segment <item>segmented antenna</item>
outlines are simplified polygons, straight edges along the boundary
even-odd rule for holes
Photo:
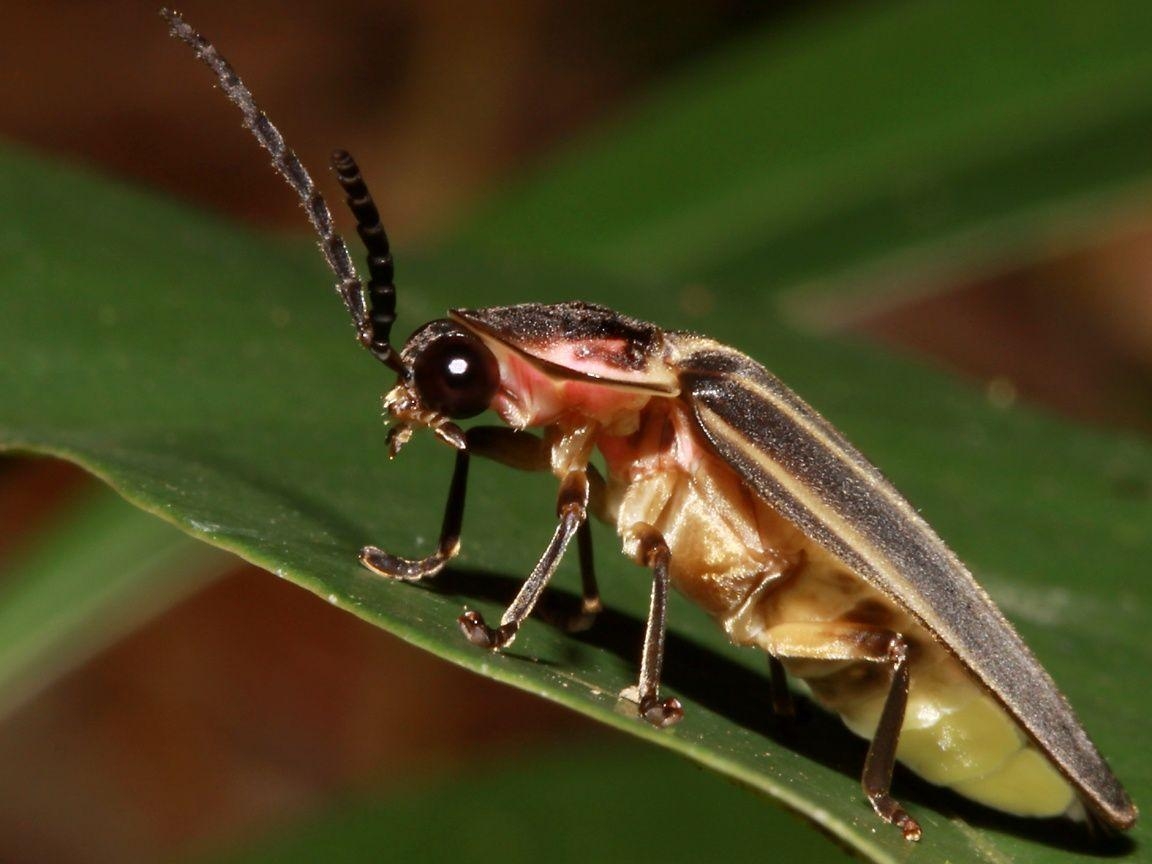
[[[273,166],[296,193],[319,239],[319,246],[329,267],[337,278],[337,290],[353,320],[359,341],[378,359],[399,373],[405,371],[398,354],[389,343],[391,325],[395,318],[395,290],[392,280],[392,263],[387,241],[374,204],[351,157],[341,151],[337,172],[359,224],[358,231],[369,251],[371,316],[366,310],[364,288],[343,240],[335,230],[329,208],[296,154],[286,145],[280,132],[257,106],[251,93],[228,62],[207,39],[186,23],[178,12],[165,8],[160,13],[169,24],[171,35],[188,45],[216,75],[225,94],[241,111],[244,125],[271,155]],[[344,163],[351,166],[347,171],[341,167]]]
[[[357,231],[368,254],[367,262],[371,279],[367,285],[372,328],[377,337],[383,339],[384,347],[389,351],[388,339],[395,319],[396,295],[394,283],[394,269],[389,242],[375,203],[363,179],[356,161],[346,150],[336,150],[331,157],[331,163],[346,194],[346,203],[357,220]]]

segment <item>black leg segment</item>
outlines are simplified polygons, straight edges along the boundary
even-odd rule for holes
[[[469,451],[461,449],[456,451],[456,459],[438,545],[436,552],[422,559],[408,559],[393,555],[373,546],[363,547],[360,552],[360,561],[373,572],[386,577],[406,581],[415,581],[437,574],[459,550],[470,457]]]
[[[566,631],[574,633],[581,632],[589,629],[602,609],[602,604],[595,575],[590,521],[586,519],[581,523],[576,536],[581,576],[582,592],[581,607],[565,624]]]
[[[458,449],[439,540],[436,552],[422,559],[408,559],[388,553],[373,545],[361,548],[360,561],[378,575],[405,581],[416,581],[437,574],[459,551],[470,458],[474,454],[526,470],[539,470],[548,466],[548,447],[541,439],[533,435],[495,426],[477,426],[460,433],[463,446]]]

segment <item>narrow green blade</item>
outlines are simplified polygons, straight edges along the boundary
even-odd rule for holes
[[[425,587],[376,580],[355,562],[356,549],[367,541],[405,554],[429,549],[437,529],[451,461],[443,447],[423,437],[389,465],[376,401],[390,378],[357,348],[313,250],[283,248],[139,194],[10,154],[0,157],[0,193],[11,205],[0,224],[6,314],[0,320],[0,447],[59,455],[87,467],[140,507],[276,573],[448,660],[545,697],[672,750],[773,796],[874,861],[899,861],[910,853],[899,833],[879,825],[858,790],[863,745],[823,714],[788,736],[770,722],[761,655],[732,650],[712,624],[679,600],[673,604],[666,671],[669,690],[683,698],[688,716],[675,730],[653,730],[619,707],[615,693],[634,681],[648,593],[645,573],[611,552],[616,542],[601,534],[599,563],[610,610],[589,634],[575,639],[534,617],[510,652],[492,655],[463,643],[454,620],[465,606],[498,616],[552,531],[554,483],[487,465],[476,467],[463,554],[456,566]],[[1144,442],[1084,432],[1022,412],[1001,413],[967,389],[869,350],[802,338],[775,323],[752,320],[738,307],[721,306],[707,329],[746,348],[763,339],[788,379],[870,453],[990,586],[1067,693],[1138,802],[1152,797],[1152,777],[1140,743],[1150,704],[1141,682],[1152,658],[1145,635],[1150,590],[1141,570],[1152,555],[1152,449]],[[1067,832],[1000,817],[904,780],[898,788],[925,828],[925,851],[936,860],[968,860],[975,852],[1021,862],[1077,859]],[[448,306],[506,301],[516,293],[546,302],[574,294],[569,270],[496,271],[473,260],[443,257],[403,266],[402,323],[414,325]],[[639,306],[644,292],[619,282],[597,285],[586,296]],[[552,596],[571,601],[575,574],[568,568]]]

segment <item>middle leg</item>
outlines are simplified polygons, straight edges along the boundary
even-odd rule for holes
[[[631,532],[638,541],[638,558],[652,571],[653,579],[649,614],[646,627],[638,684],[627,689],[620,695],[638,703],[640,714],[649,722],[658,727],[667,727],[683,719],[683,707],[676,697],[661,699],[659,693],[666,633],[666,610],[669,587],[671,553],[665,538],[657,529],[647,523],[637,523]]]
[[[488,626],[479,612],[467,611],[458,619],[462,632],[474,644],[482,648],[497,649],[505,647],[513,641],[521,624],[530,614],[556,570],[569,544],[587,521],[589,485],[585,470],[576,470],[567,474],[562,481],[557,506],[559,521],[551,541],[527,580],[503,615],[497,628]]]

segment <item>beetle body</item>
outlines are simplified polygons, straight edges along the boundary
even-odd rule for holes
[[[805,680],[817,701],[840,715],[851,730],[867,739],[875,736],[890,685],[885,669],[859,643],[885,644],[886,634],[900,634],[909,651],[909,690],[896,757],[925,779],[1007,812],[1029,816],[1084,816],[1081,796],[1107,801],[1106,822],[1130,825],[1132,806],[1045,672],[963,567],[895,491],[828,423],[751,359],[716,342],[685,333],[667,332],[588,304],[530,305],[453,313],[454,319],[473,329],[499,360],[501,385],[493,406],[511,426],[585,430],[590,422],[598,429],[590,440],[603,452],[608,470],[607,515],[623,539],[625,554],[639,557],[635,524],[655,526],[670,547],[672,584],[716,620],[735,643],[756,646],[781,659],[789,673]],[[875,507],[847,548],[863,554],[904,531],[937,548],[950,589],[960,601],[939,610],[921,602],[919,615],[903,605],[888,582],[871,583],[773,507],[750,473],[715,445],[727,433],[756,455],[766,453],[754,443],[759,423],[780,412],[805,417],[807,439],[837,465],[837,483],[847,481],[863,465],[867,501],[889,498],[900,513],[895,531]],[[1036,700],[1060,717],[1049,722],[1074,730],[1066,759],[1074,780],[1063,774],[1035,718]],[[994,622],[993,639],[984,655],[959,651],[939,636],[983,618]],[[1005,673],[980,660],[1004,646],[1018,659]],[[997,697],[1005,690],[1027,690],[1014,712]],[[726,405],[734,426],[726,426],[703,400]],[[995,680],[1003,674],[1022,676],[1023,688]],[[840,520],[841,542],[855,534]],[[571,469],[570,459],[556,465],[558,476]],[[752,408],[738,404],[753,387]],[[949,620],[962,607],[969,620]],[[783,465],[780,473],[796,477],[796,468]],[[825,499],[819,503],[835,511],[839,503]]]
[[[671,549],[673,584],[708,612],[736,644],[754,645],[781,659],[788,673],[805,681],[818,702],[839,714],[852,731],[869,740],[874,737],[889,686],[886,669],[866,660],[842,658],[843,643],[881,638],[884,633],[900,633],[910,648],[908,704],[899,736],[898,759],[931,782],[952,787],[966,796],[1019,815],[1054,816],[1080,810],[1071,786],[1034,746],[999,704],[973,681],[972,673],[921,624],[749,491],[729,464],[696,443],[690,408],[677,400],[675,405],[648,408],[641,427],[642,450],[632,461],[609,460],[610,482],[619,488],[616,527],[627,538],[627,526],[646,521],[661,530]]]
[[[369,282],[362,283],[310,176],[216,49],[174,13],[163,12],[173,30],[213,71],[274,165],[301,199],[362,345],[399,376],[384,400],[392,457],[419,428],[426,428],[455,450],[456,461],[438,547],[430,556],[409,561],[369,545],[360,551],[361,562],[380,576],[411,582],[435,576],[459,550],[470,457],[480,455],[517,468],[552,471],[560,481],[555,534],[496,628],[474,611],[459,616],[460,629],[473,644],[495,651],[512,643],[574,539],[577,543],[584,597],[572,629],[589,626],[601,605],[591,560],[590,514],[616,525],[627,554],[650,571],[653,587],[637,686],[624,691],[645,720],[662,727],[682,719],[679,700],[659,696],[668,590],[674,586],[707,612],[737,644],[758,646],[768,654],[774,706],[790,711],[786,673],[806,680],[814,697],[870,742],[861,785],[877,814],[916,841],[921,828],[889,793],[896,758],[924,777],[976,800],[1021,816],[1090,816],[1110,828],[1126,829],[1136,821],[1135,808],[1046,672],[956,557],[882,475],[824,419],[760,365],[737,351],[696,335],[671,331],[583,302],[457,310],[416,330],[398,352],[390,342],[396,304],[391,251],[373,201],[351,156],[338,150],[332,163],[368,252]],[[493,410],[507,425],[462,427],[457,423]],[[598,449],[606,460],[606,479],[589,462]]]

